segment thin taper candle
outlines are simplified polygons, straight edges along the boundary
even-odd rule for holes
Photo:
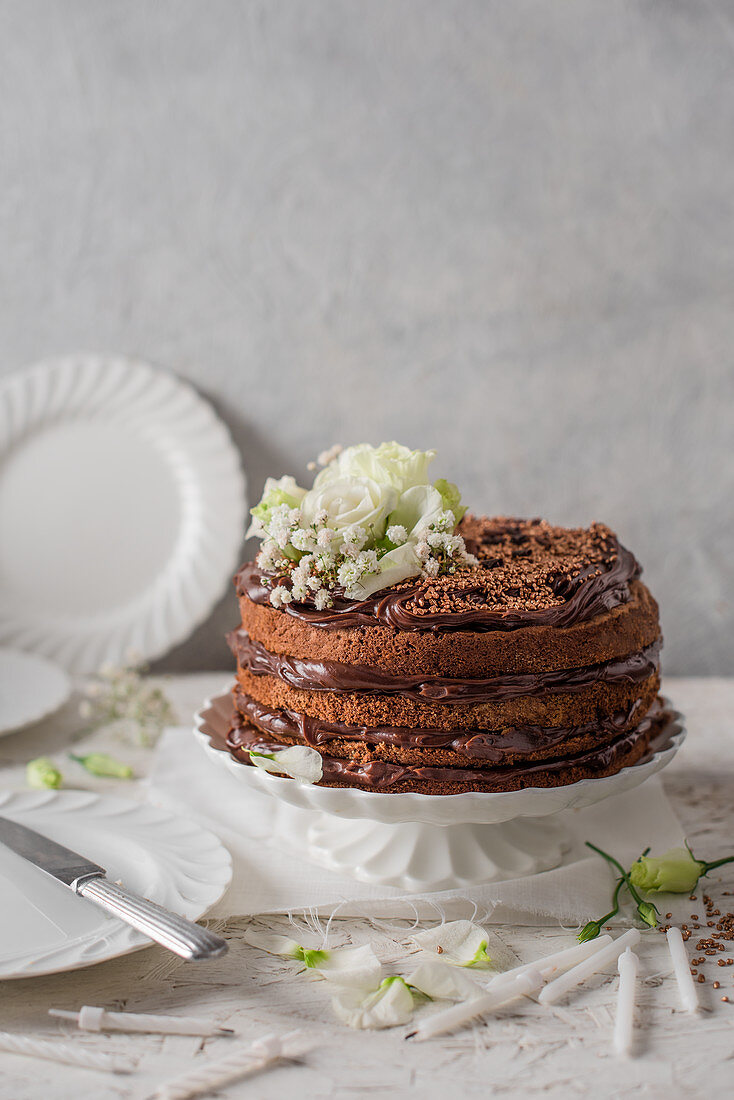
[[[617,1052],[623,1055],[630,1055],[632,1047],[634,1010],[636,993],[636,983],[639,960],[629,947],[618,957],[618,969],[620,977],[617,1001],[617,1008],[614,1037],[614,1045]]]
[[[673,925],[667,932],[667,940],[677,982],[682,1006],[687,1012],[696,1012],[699,1006],[697,994],[691,973],[689,961],[680,929]]]
[[[429,1018],[407,1037],[422,1041],[453,1030],[478,1017],[505,1005],[521,997],[534,994],[542,987],[543,979],[538,971],[530,970],[516,976],[513,980],[502,984],[471,1000],[454,1006]]]
[[[80,1029],[94,1031],[119,1031],[143,1033],[190,1035],[205,1037],[221,1035],[233,1036],[233,1029],[222,1028],[208,1020],[197,1018],[109,1011],[101,1007],[84,1005],[78,1013],[60,1009],[49,1009],[49,1015],[76,1022]]]
[[[629,946],[633,946],[640,940],[640,933],[635,929],[630,929],[620,937],[574,967],[547,985],[542,990],[537,1000],[542,1004],[551,1004],[555,1002],[580,983],[600,970],[616,961],[621,953]]]
[[[487,988],[492,989],[501,984],[531,970],[537,970],[544,980],[548,981],[557,972],[569,969],[595,954],[613,941],[610,935],[606,934],[600,936],[593,940],[578,944],[530,963],[524,964],[496,975],[489,983]]]

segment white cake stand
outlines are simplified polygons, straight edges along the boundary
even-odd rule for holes
[[[439,890],[524,876],[557,867],[570,844],[562,821],[556,815],[565,810],[586,807],[610,796],[632,790],[670,762],[686,736],[680,714],[674,712],[666,746],[647,759],[608,777],[584,780],[564,786],[497,793],[472,792],[445,796],[413,793],[380,793],[345,787],[321,787],[270,774],[259,768],[244,765],[229,754],[224,744],[232,712],[232,696],[227,692],[208,700],[196,717],[195,735],[211,759],[241,783],[243,799],[253,792],[264,792],[273,799],[273,839],[304,854],[312,862],[360,880],[416,892]]]

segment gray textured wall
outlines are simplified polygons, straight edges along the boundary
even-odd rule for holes
[[[390,438],[441,449],[441,467],[478,510],[542,514],[561,522],[608,521],[637,552],[662,606],[669,672],[731,673],[734,635],[732,498],[734,466],[734,11],[730,0],[473,2],[157,0],[11,0],[0,3],[0,278],[1,370],[10,370],[44,355],[83,348],[139,353],[188,377],[217,405],[241,446],[253,493],[268,473],[303,473],[306,462],[327,443]],[[166,661],[167,667],[225,666],[229,660],[219,637],[235,615],[229,596],[207,625]]]

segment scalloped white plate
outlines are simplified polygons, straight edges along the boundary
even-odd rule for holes
[[[214,835],[188,820],[149,805],[82,791],[0,793],[0,813],[47,835],[105,867],[111,881],[119,880],[136,892],[192,920],[197,920],[222,897],[232,877],[230,854]],[[83,899],[0,843],[0,979],[21,978],[74,969],[116,957],[149,945],[151,940]]]
[[[19,730],[54,713],[68,700],[71,690],[70,680],[64,671],[54,663],[40,656],[0,646],[0,736]]]
[[[208,615],[236,567],[246,515],[245,483],[237,452],[225,426],[191,386],[138,360],[80,354],[47,361],[8,377],[0,385],[0,642],[46,655],[74,673],[95,671],[104,661],[120,662],[131,651],[151,660],[185,639]]]

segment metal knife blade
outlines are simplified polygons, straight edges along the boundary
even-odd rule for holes
[[[18,854],[67,886],[74,888],[81,880],[95,876],[105,876],[105,869],[82,856],[28,827],[0,815],[0,841]]]
[[[227,942],[209,930],[134,893],[123,886],[108,880],[102,867],[30,828],[0,815],[0,842],[37,867],[71,889],[78,895],[102,908],[108,913],[122,920],[181,957],[192,961],[216,957],[227,951]]]

